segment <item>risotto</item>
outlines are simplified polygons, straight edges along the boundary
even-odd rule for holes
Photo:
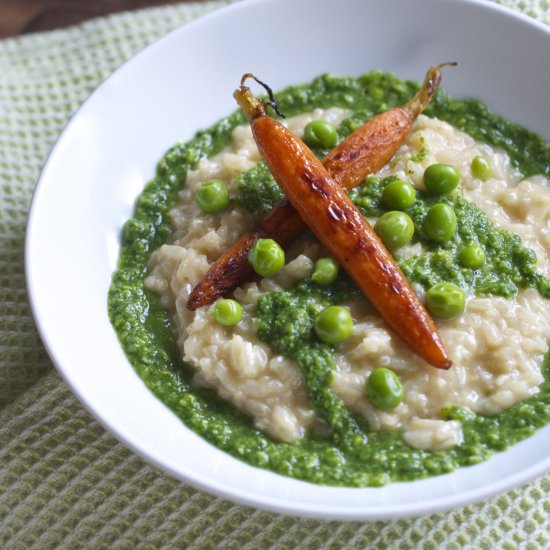
[[[403,345],[364,298],[352,290],[342,294],[338,302],[352,314],[354,332],[347,341],[330,347],[334,365],[330,389],[369,438],[370,454],[348,456],[331,441],[329,427],[315,409],[303,370],[291,354],[283,352],[269,328],[276,323],[272,300],[284,297],[317,296],[310,282],[316,261],[329,255],[319,242],[308,232],[287,250],[285,267],[275,275],[243,283],[231,295],[243,308],[243,319],[234,326],[224,326],[215,320],[211,306],[188,311],[188,295],[219,255],[261,219],[260,208],[247,205],[243,196],[243,176],[254,178],[262,164],[248,124],[233,124],[221,149],[192,162],[178,196],[170,200],[169,224],[163,225],[162,244],[147,257],[147,274],[141,281],[149,301],[159,297],[161,309],[168,312],[177,347],[171,351],[191,367],[184,376],[190,386],[170,389],[173,409],[202,406],[194,395],[208,401],[211,391],[251,420],[220,421],[201,410],[202,422],[185,421],[217,445],[252,463],[315,482],[351,485],[370,485],[440,473],[461,465],[472,464],[533,431],[533,420],[521,434],[498,430],[519,419],[518,407],[527,406],[524,417],[550,415],[550,406],[546,399],[544,363],[550,331],[550,305],[547,298],[550,243],[550,185],[543,175],[524,177],[526,172],[509,151],[483,142],[437,117],[420,115],[403,146],[388,165],[349,196],[372,225],[384,211],[381,196],[388,181],[406,181],[416,189],[418,198],[410,215],[417,226],[431,204],[422,179],[427,167],[440,162],[454,166],[460,174],[460,187],[448,201],[457,214],[459,240],[467,231],[488,234],[486,269],[461,269],[453,261],[459,244],[435,246],[420,235],[393,253],[420,299],[439,280],[450,280],[463,288],[467,299],[463,314],[435,322],[454,365],[447,371],[434,368]],[[322,119],[337,128],[352,130],[357,117],[368,116],[340,100],[318,102],[325,107],[310,109],[284,121],[288,128],[301,137],[308,122]],[[364,389],[374,369],[388,367],[398,376],[403,388],[403,400],[393,408],[376,408]],[[216,178],[227,183],[231,204],[220,213],[208,214],[197,205],[196,194],[202,184]],[[403,96],[411,90],[401,81],[378,74],[370,76],[392,96],[400,86]],[[480,178],[473,174],[472,161],[477,157],[487,159],[491,176]],[[145,361],[145,380],[160,397],[165,391]],[[337,85],[354,91],[357,81],[342,79]],[[158,370],[178,379],[182,376],[174,366]],[[240,452],[230,441],[239,441],[245,450]],[[525,262],[518,272],[513,262]]]
[[[541,368],[550,332],[550,306],[536,291],[528,288],[510,300],[500,297],[471,297],[464,315],[440,323],[438,328],[455,364],[448,372],[431,368],[404,346],[363,300],[355,299],[346,304],[352,312],[355,326],[352,338],[336,348],[336,370],[332,388],[350,410],[366,418],[373,430],[404,428],[404,439],[414,447],[438,450],[462,443],[461,423],[442,419],[442,410],[449,405],[464,405],[477,413],[494,414],[535,393],[542,379]],[[164,306],[175,312],[174,319],[184,359],[196,367],[195,382],[215,389],[219,395],[253,416],[255,425],[278,440],[291,441],[301,438],[318,419],[308,403],[308,393],[300,370],[292,361],[274,352],[257,338],[254,314],[259,295],[289,287],[312,274],[314,260],[327,255],[311,237],[295,247],[286,266],[276,276],[241,286],[235,292],[235,297],[244,307],[244,320],[232,329],[216,323],[207,307],[191,313],[186,306],[188,295],[213,261],[257,220],[237,206],[215,215],[203,213],[193,198],[202,182],[220,177],[227,181],[231,193],[236,196],[235,177],[261,160],[248,125],[235,128],[231,147],[210,159],[204,159],[189,174],[177,208],[170,212],[174,229],[171,240],[152,255],[146,287],[160,294]],[[467,197],[481,206],[500,228],[520,234],[526,244],[538,252],[539,266],[547,272],[550,189],[537,181],[520,181],[507,156],[477,142],[444,122],[421,116],[405,146],[400,150],[391,166],[384,168],[380,175],[396,175],[421,189],[424,169],[436,162],[450,162],[460,170]],[[386,365],[399,374],[405,389],[403,402],[396,408],[386,412],[371,405],[365,393],[365,383],[373,369]],[[289,119],[288,127],[301,136],[306,123],[319,118],[337,125],[350,114],[341,109],[327,109]],[[493,176],[484,183],[471,175],[471,159],[483,154],[493,166]],[[402,255],[423,254],[419,243],[398,251]],[[421,147],[427,153],[415,162]]]

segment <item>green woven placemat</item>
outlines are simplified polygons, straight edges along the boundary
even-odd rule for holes
[[[91,91],[125,59],[172,28],[228,2],[217,1],[153,9],[107,17],[64,30],[0,41],[0,549],[50,548],[232,548],[239,549],[289,548],[510,549],[550,549],[550,475],[493,500],[445,513],[410,520],[367,522],[326,522],[288,517],[254,510],[207,495],[170,478],[142,461],[105,432],[86,412],[55,373],[35,330],[25,292],[23,252],[24,232],[32,191],[47,153],[70,116]],[[499,1],[550,25],[550,3],[546,0],[523,1],[503,0]]]

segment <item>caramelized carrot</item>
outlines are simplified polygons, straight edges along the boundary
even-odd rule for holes
[[[441,68],[447,63],[429,69],[419,92],[407,103],[376,116],[346,138],[323,159],[323,164],[336,182],[345,190],[350,190],[363,182],[366,176],[376,172],[386,165],[406,139],[415,119],[429,103],[441,82]],[[248,252],[258,239],[267,237],[276,240],[283,248],[289,246],[307,227],[287,199],[283,199],[259,224],[253,231],[242,236],[213,263],[204,277],[195,287],[189,297],[187,305],[188,309],[193,310],[212,303],[217,299],[231,292],[242,282],[252,277],[254,273],[247,259]]]
[[[451,362],[433,322],[392,257],[368,223],[324,166],[301,140],[276,120],[268,116],[265,104],[254,97],[243,81],[250,75],[245,75],[234,95],[250,122],[254,138],[262,157],[279,185],[300,216],[364,294],[392,330],[396,332],[413,351],[433,366],[444,369],[451,367]]]

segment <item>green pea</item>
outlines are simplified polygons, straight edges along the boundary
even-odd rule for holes
[[[435,285],[427,291],[425,297],[426,307],[432,316],[442,319],[449,319],[463,313],[466,303],[465,295],[463,290],[455,284],[447,282],[442,282]]]
[[[195,200],[198,206],[206,213],[216,213],[225,209],[229,204],[229,194],[227,186],[225,182],[219,179],[212,179],[203,183],[197,191],[195,196]]]
[[[374,370],[370,375],[367,381],[366,388],[366,392],[371,402],[376,408],[384,410],[396,408],[402,402],[404,394],[402,385],[397,375],[392,370],[382,367]]]
[[[321,146],[324,148],[331,148],[335,146],[338,140],[336,128],[331,124],[322,119],[318,119],[312,121],[305,126],[303,139],[309,146]]]
[[[234,300],[230,299],[220,299],[215,305],[211,314],[214,319],[220,324],[226,326],[231,326],[235,325],[241,321],[243,313],[242,306]]]
[[[414,225],[411,218],[406,213],[398,211],[391,211],[382,215],[375,224],[374,229],[388,249],[393,250],[403,246],[410,242],[414,233]]]
[[[471,171],[474,176],[475,177],[483,181],[487,181],[492,175],[492,169],[488,161],[485,157],[479,155],[474,157],[471,163]]]
[[[330,344],[337,344],[345,341],[352,335],[354,326],[351,315],[348,310],[340,306],[330,306],[325,309],[315,318],[314,327],[317,336],[324,342]]]
[[[248,256],[248,260],[256,273],[263,277],[270,277],[275,275],[284,267],[285,261],[285,255],[284,251],[277,242],[271,239],[259,239],[249,251]]]
[[[429,238],[439,243],[444,243],[450,240],[455,235],[457,227],[457,220],[453,209],[448,205],[444,203],[440,203],[433,205],[428,211],[424,223],[424,230]]]
[[[486,260],[485,252],[481,246],[475,243],[471,243],[461,248],[458,255],[458,259],[461,265],[465,267],[473,269],[477,269],[484,265]]]
[[[314,270],[311,279],[316,283],[320,285],[327,285],[333,282],[336,278],[339,272],[339,265],[332,257],[324,257],[326,258],[321,258],[315,262]]]
[[[396,180],[389,183],[384,189],[382,196],[384,203],[390,208],[394,210],[404,210],[412,206],[416,197],[416,192],[413,186],[408,182],[400,180]]]
[[[381,100],[385,95],[385,93],[383,89],[377,86],[371,86],[368,92],[371,97],[377,100]]]
[[[447,194],[456,188],[460,182],[461,176],[457,169],[452,165],[440,163],[430,165],[425,171],[423,178],[424,184],[428,192],[432,194]]]

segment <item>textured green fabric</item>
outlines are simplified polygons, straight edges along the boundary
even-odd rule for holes
[[[138,50],[172,28],[226,2],[209,2],[120,14],[64,30],[5,40],[0,43],[0,549],[46,548],[247,548],[306,548],[493,549],[550,549],[550,475],[495,499],[449,512],[410,520],[367,522],[327,522],[287,517],[253,510],[204,494],[170,478],[142,461],[106,433],[86,412],[55,373],[36,333],[26,298],[23,257],[24,231],[32,192],[45,156],[73,111],[111,70]],[[546,0],[523,1],[500,0],[550,25],[550,3]]]

